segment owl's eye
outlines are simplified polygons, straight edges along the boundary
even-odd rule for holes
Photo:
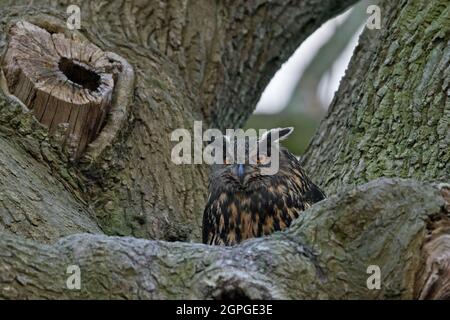
[[[223,154],[223,164],[229,165],[230,163],[231,165],[231,159],[228,159],[230,158],[226,156],[228,155],[226,142],[224,141],[223,145],[223,149],[222,152],[223,150],[222,156]]]
[[[270,161],[270,157],[266,156],[267,155],[260,154],[257,160],[257,163],[260,164],[264,165],[269,163]]]
[[[258,154],[260,155],[255,155],[251,157],[252,162],[259,165],[265,165],[269,163],[271,159],[270,158],[269,156],[262,154]]]

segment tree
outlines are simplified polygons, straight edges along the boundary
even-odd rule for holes
[[[81,7],[82,20],[80,32],[65,29],[66,7],[74,1],[13,1],[3,1],[0,13],[0,51],[3,55],[11,39],[10,28],[19,20],[24,20],[57,34],[91,43],[124,58],[112,102],[112,111],[98,139],[93,141],[78,160],[71,159],[61,142],[59,131],[50,133],[15,97],[0,93],[0,298],[42,297],[47,298],[218,298],[233,297],[268,298],[440,298],[449,296],[449,190],[444,186],[436,187],[435,183],[449,181],[448,91],[449,10],[445,0],[381,2],[383,25],[381,30],[366,30],[329,112],[312,142],[304,160],[305,168],[333,196],[307,210],[288,231],[249,241],[233,248],[213,247],[191,242],[199,241],[201,216],[206,193],[208,167],[198,165],[176,165],[170,161],[171,148],[170,133],[177,128],[192,130],[194,120],[202,120],[205,127],[231,128],[240,127],[251,113],[258,97],[273,73],[303,40],[325,21],[340,12],[356,1],[176,1],[117,1],[110,2],[75,1]],[[79,266],[81,273],[81,290],[69,290],[66,285],[68,266]],[[371,264],[381,268],[381,290],[371,290],[367,288],[368,268]],[[4,76],[0,82],[5,93],[8,87]]]

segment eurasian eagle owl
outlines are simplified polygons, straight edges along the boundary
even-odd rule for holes
[[[247,145],[246,152],[248,156],[245,162],[240,164],[219,164],[213,165],[210,177],[209,195],[203,217],[203,243],[217,245],[233,245],[250,238],[271,234],[273,232],[287,228],[300,213],[316,202],[322,200],[325,196],[321,189],[312,182],[305,173],[296,157],[286,149],[280,146],[273,151],[271,145],[272,140],[282,141],[293,132],[293,128],[277,128],[269,131],[256,142],[256,146],[252,149]],[[262,174],[262,170],[271,164],[274,152],[278,152],[279,170],[273,174]],[[224,150],[224,156],[231,151]]]

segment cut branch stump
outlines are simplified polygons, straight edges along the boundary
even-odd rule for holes
[[[67,127],[64,138],[62,142],[73,158],[77,160],[88,144],[94,140],[101,130],[110,107],[114,85],[114,71],[115,65],[100,48],[91,43],[68,39],[63,33],[51,33],[44,29],[25,21],[20,21],[11,27],[9,33],[10,38],[7,49],[2,62],[2,66],[9,91],[31,110],[38,121],[49,128],[50,135],[54,133],[61,127]]]

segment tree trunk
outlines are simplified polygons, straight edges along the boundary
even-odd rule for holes
[[[290,3],[283,1],[236,2],[192,1],[113,1],[109,2],[71,1],[38,1],[30,6],[27,0],[22,7],[15,1],[2,1],[0,41],[2,55],[6,48],[8,29],[18,16],[53,32],[57,30],[66,34],[68,38],[84,38],[102,49],[121,55],[133,66],[136,83],[127,94],[131,99],[129,117],[111,144],[93,161],[88,157],[76,165],[66,165],[64,160],[51,153],[57,171],[63,171],[62,181],[69,177],[69,183],[90,205],[84,207],[95,215],[102,230],[110,235],[131,235],[144,238],[187,241],[200,239],[201,218],[207,186],[207,167],[198,165],[176,166],[169,157],[174,143],[170,141],[170,133],[177,128],[192,130],[194,120],[203,120],[205,128],[217,124],[226,128],[239,126],[251,112],[259,95],[273,73],[303,40],[326,20],[344,9],[354,1],[297,1]],[[78,4],[81,9],[81,32],[72,32],[65,27],[66,9],[70,4]],[[41,211],[29,213],[36,204],[20,203],[14,210],[38,215],[41,220],[47,220],[41,215],[58,215],[59,208],[45,213]],[[33,193],[48,189],[41,181],[31,180]],[[17,121],[18,114],[13,118],[1,117],[5,124],[26,122],[35,125],[33,120]],[[48,197],[41,196],[39,202],[49,202]],[[29,142],[36,149],[38,142]],[[39,171],[30,164],[30,171]],[[40,232],[35,238],[46,237]],[[27,221],[21,220],[20,225],[27,225]],[[17,190],[17,198],[24,191]],[[27,131],[23,128],[14,131]]]
[[[1,79],[0,113],[0,298],[217,298],[234,297],[267,298],[448,298],[448,239],[449,227],[447,189],[411,180],[377,180],[327,199],[307,210],[288,231],[249,241],[232,248],[213,247],[200,244],[161,241],[198,241],[207,183],[207,167],[200,165],[175,165],[171,160],[171,132],[178,128],[192,129],[194,120],[202,120],[204,127],[232,128],[242,125],[251,112],[262,90],[278,67],[304,39],[325,21],[356,1],[180,1],[122,1],[103,2],[71,1],[12,1],[1,1],[0,20],[0,55],[4,54],[10,40],[9,29],[19,19],[44,28],[51,33],[61,32],[68,38],[91,43],[118,56],[125,69],[115,85],[112,109],[100,134],[75,162],[61,145],[61,137],[40,124],[19,98],[8,94],[6,77]],[[448,9],[445,0],[412,1],[382,4],[383,29],[376,31],[366,31],[330,111],[305,158],[306,169],[331,194],[346,185],[356,185],[384,176],[412,177],[421,180],[448,180],[448,76],[449,40]],[[81,31],[65,31],[66,7],[77,3],[81,8]],[[381,269],[381,290],[368,290],[366,283],[368,265],[378,265]],[[81,270],[81,290],[69,290],[66,285],[68,265],[78,265]]]
[[[449,128],[450,110],[449,90],[450,26],[449,18],[450,8],[446,1],[404,1],[390,2],[384,1],[381,11],[382,23],[381,30],[366,30],[362,36],[345,76],[326,116],[310,145],[303,160],[308,171],[328,193],[333,193],[346,185],[355,186],[382,176],[412,178],[423,181],[450,181],[450,132]]]

